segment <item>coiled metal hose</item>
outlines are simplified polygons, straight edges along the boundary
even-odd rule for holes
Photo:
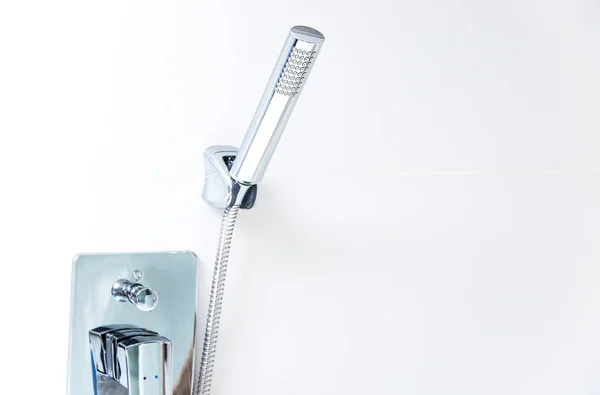
[[[219,328],[221,312],[229,255],[234,228],[236,220],[240,208],[239,204],[232,207],[225,209],[222,220],[217,252],[214,269],[208,309],[206,326],[200,367],[196,389],[195,391],[196,395],[209,395],[210,393]]]

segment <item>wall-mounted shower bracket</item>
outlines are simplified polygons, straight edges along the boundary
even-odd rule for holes
[[[210,206],[221,210],[232,207],[237,204],[243,209],[248,209],[252,208],[255,202],[257,194],[257,185],[245,185],[233,179],[230,175],[230,171],[239,150],[236,147],[219,145],[207,148],[204,153],[205,163],[205,175],[203,193],[203,198]]]

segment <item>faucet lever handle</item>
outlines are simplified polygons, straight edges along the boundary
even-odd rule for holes
[[[116,368],[120,371],[117,379],[121,385],[128,389],[128,395],[172,395],[173,387],[173,368],[172,364],[173,354],[172,342],[168,338],[157,336],[139,336],[128,338],[119,342],[116,348]]]
[[[113,332],[120,331],[145,330],[136,326],[130,325],[116,324],[118,325],[106,325],[95,328],[89,331],[89,337],[90,349],[93,360],[94,367],[96,372],[112,377],[113,365],[111,358],[110,359],[111,351],[107,345],[107,336]]]
[[[171,340],[159,335],[153,331],[131,325],[107,325],[90,330],[89,334],[91,353],[93,360],[93,371],[95,387],[95,393],[102,395],[106,394],[141,395],[172,395],[173,385],[173,346]]]

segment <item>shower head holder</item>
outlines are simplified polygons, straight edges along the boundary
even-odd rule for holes
[[[230,146],[211,146],[205,152],[205,181],[202,198],[212,207],[222,209],[238,206],[243,209],[251,209],[256,199],[257,185],[262,179],[292,112],[324,42],[324,36],[317,30],[304,26],[296,26],[291,29],[239,150]]]
[[[204,154],[205,164],[205,175],[203,193],[203,198],[211,207],[222,210],[238,205],[243,209],[248,209],[252,208],[255,202],[257,194],[257,185],[244,185],[233,179],[230,174],[231,167],[238,153],[238,148],[231,146],[211,146],[205,150]]]

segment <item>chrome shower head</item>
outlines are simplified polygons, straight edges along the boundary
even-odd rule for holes
[[[324,36],[318,31],[312,28],[304,26],[296,26],[291,29],[266,88],[231,169],[230,174],[233,179],[243,185],[255,185],[260,182],[269,163],[279,140],[292,112],[308,76],[324,41]]]
[[[203,190],[203,199],[213,207],[221,209],[230,208],[237,205],[244,209],[249,209],[253,207],[257,194],[257,185],[261,180],[297,101],[324,41],[324,36],[317,30],[303,26],[295,26],[290,31],[280,55],[239,150],[231,146],[214,146],[207,148],[204,154],[206,166],[205,171],[205,182]]]
[[[241,146],[239,150],[230,146],[211,146],[204,153],[206,165],[203,198],[210,206],[224,210],[210,294],[200,368],[198,372],[195,390],[195,395],[210,395],[224,289],[230,248],[234,227],[239,210],[252,208],[256,198],[257,184],[262,178],[288,120],[301,92],[324,40],[324,36],[316,30],[305,26],[296,26],[291,29],[270,79]]]

